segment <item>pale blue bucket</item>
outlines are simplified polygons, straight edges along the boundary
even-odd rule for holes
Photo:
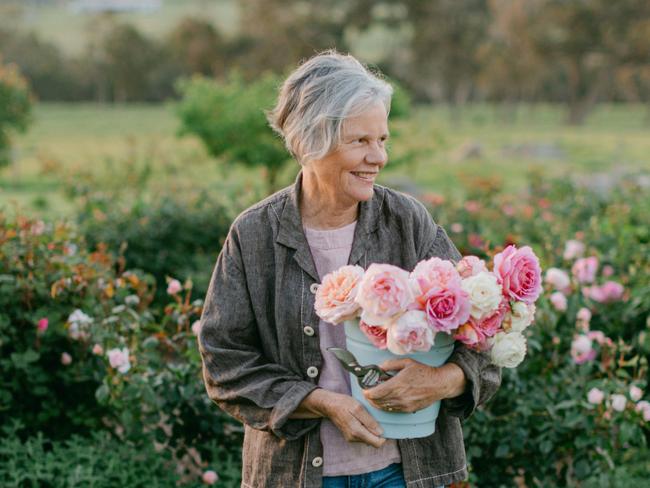
[[[450,335],[443,333],[436,334],[434,344],[428,352],[420,352],[404,355],[396,355],[387,350],[381,350],[372,345],[360,329],[357,320],[344,322],[346,336],[347,348],[357,359],[361,365],[375,364],[379,365],[386,360],[407,357],[428,365],[438,367],[445,363],[452,353],[454,346],[454,340]],[[427,407],[413,413],[388,412],[383,410],[376,409],[367,402],[355,377],[351,374],[351,391],[354,398],[362,403],[374,418],[379,422],[383,429],[383,437],[393,439],[415,438],[426,437],[435,432],[435,425],[440,407],[440,400]]]

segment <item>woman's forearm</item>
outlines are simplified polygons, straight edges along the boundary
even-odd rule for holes
[[[327,417],[327,405],[331,393],[321,388],[316,388],[304,398],[298,407],[289,417],[293,419],[312,419],[316,418]]]
[[[453,363],[447,363],[440,367],[448,376],[449,380],[446,382],[449,387],[447,392],[443,398],[454,398],[464,393],[467,381],[463,370],[457,365]]]

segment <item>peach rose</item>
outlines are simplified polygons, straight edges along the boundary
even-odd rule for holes
[[[323,283],[318,287],[315,300],[315,309],[318,316],[325,321],[334,324],[339,324],[346,320],[357,317],[360,306],[355,300],[357,296],[364,273],[363,267],[348,265],[342,267],[337,270],[326,275],[323,279]]]
[[[359,285],[359,289],[355,299],[356,303],[362,307],[363,311],[361,316],[363,321],[370,325],[387,325],[397,315],[406,310],[413,302],[415,298],[415,286],[409,277],[409,273],[398,267],[387,264],[371,264],[366,271]]]

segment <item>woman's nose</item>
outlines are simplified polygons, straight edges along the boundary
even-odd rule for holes
[[[377,164],[382,166],[386,164],[387,160],[387,153],[384,146],[382,142],[378,142],[371,145],[369,150],[366,156],[366,161],[371,164]]]

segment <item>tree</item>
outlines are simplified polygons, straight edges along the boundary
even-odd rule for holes
[[[223,75],[226,70],[225,47],[225,42],[221,35],[211,23],[202,20],[193,18],[185,18],[172,30],[167,39],[167,49],[173,59],[180,67],[182,73],[186,75],[199,74],[218,77]]]
[[[220,82],[198,76],[180,83],[178,88],[183,97],[177,110],[181,121],[181,134],[190,134],[198,136],[212,157],[223,157],[226,164],[242,164],[249,167],[262,167],[266,169],[267,190],[270,193],[276,189],[278,171],[291,159],[281,141],[267,124],[264,110],[272,107],[280,81],[275,75],[265,74],[252,83],[246,84],[240,74],[235,72],[230,75],[226,81]]]
[[[30,116],[32,105],[32,100],[27,82],[22,76],[14,64],[3,65],[0,59],[0,166],[4,166],[10,163],[10,135],[12,131],[22,132],[26,130],[30,121]]]

